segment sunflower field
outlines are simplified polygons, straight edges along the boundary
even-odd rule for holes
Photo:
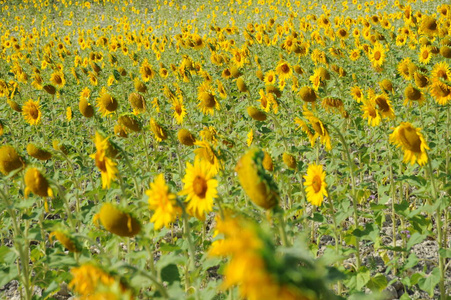
[[[451,299],[451,116],[451,4],[437,0],[330,1],[255,0],[0,0],[0,299],[305,299]]]

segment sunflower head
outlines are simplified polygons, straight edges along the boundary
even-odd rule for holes
[[[236,82],[238,88],[241,92],[245,93],[249,91],[247,86],[242,77],[239,77]]]
[[[265,113],[257,108],[252,106],[248,106],[250,107],[247,107],[247,111],[250,117],[255,120],[260,121],[265,121],[267,117]]]
[[[142,128],[142,124],[139,121],[134,115],[130,115],[126,114],[127,115],[123,115],[118,118],[118,122],[128,129],[135,132],[140,132]]]
[[[118,208],[114,205],[110,203],[104,203],[101,208],[99,213],[95,216],[95,220],[100,219],[100,221],[107,231],[122,237],[132,237],[136,235],[140,232],[141,228],[140,224],[134,217]]]
[[[264,156],[265,156],[263,151],[257,148],[254,148],[249,150],[246,154],[241,157],[236,166],[235,170],[238,174],[239,180],[246,193],[255,204],[265,209],[272,209],[278,204],[279,198],[279,193],[276,185],[271,176],[266,173],[263,164]]]
[[[21,113],[22,113],[22,108],[17,102],[13,100],[7,99],[7,102],[10,107],[15,111]]]
[[[83,97],[82,97],[79,102],[79,108],[80,112],[83,116],[87,118],[91,118],[94,114],[94,108],[89,104],[87,99]]]
[[[25,164],[22,158],[21,158],[13,147],[9,145],[5,145],[1,147],[0,148],[0,172],[4,174],[6,176],[11,172],[17,169],[22,168],[26,165]]]
[[[451,58],[451,47],[447,45],[443,45],[440,49],[440,54],[445,58],[449,58],[447,59]]]
[[[31,125],[36,125],[40,123],[41,119],[41,112],[39,104],[39,101],[34,101],[30,99],[30,100],[25,103],[22,108],[22,113],[26,121]]]
[[[192,134],[187,129],[183,128],[181,128],[178,132],[177,137],[178,135],[178,140],[179,140],[181,144],[188,146],[193,146],[196,140]]]
[[[286,166],[291,169],[296,169],[297,164],[296,159],[293,155],[286,152],[284,152],[283,155],[283,160]]]
[[[317,98],[315,91],[311,88],[307,86],[303,86],[299,91],[299,95],[303,101],[308,102],[315,102]]]
[[[383,79],[379,84],[380,88],[386,93],[390,92],[391,93],[395,92],[394,91],[393,85],[391,81],[387,79]]]
[[[270,155],[267,151],[263,150],[264,154],[264,158],[263,159],[262,164],[266,171],[272,172],[274,170],[274,166],[273,161]]]
[[[26,185],[25,194],[27,197],[30,191],[33,193],[42,197],[48,197],[48,196],[52,197],[53,193],[49,185],[47,180],[41,173],[37,168],[28,168],[25,175],[25,183]]]
[[[53,155],[49,152],[45,150],[38,147],[31,143],[30,142],[27,146],[27,153],[31,156],[37,159],[45,161],[45,160],[49,160],[52,156]]]
[[[43,88],[47,93],[51,95],[55,95],[56,91],[55,87],[51,85],[46,85],[44,86],[43,87]]]
[[[403,162],[409,162],[413,165],[416,161],[420,165],[424,165],[427,161],[428,157],[426,151],[430,149],[427,144],[420,130],[420,128],[416,128],[411,124],[407,122],[402,122],[399,126],[395,128],[393,132],[390,136],[390,142],[401,148],[404,152],[404,157]]]
[[[153,118],[151,118],[150,123],[150,128],[152,132],[153,132],[157,141],[160,142],[167,139],[168,137],[168,135],[165,129]]]
[[[326,189],[327,185],[325,181],[325,177],[326,175],[321,165],[311,164],[308,168],[307,173],[304,177],[305,181],[304,184],[307,195],[307,201],[316,206],[321,206],[324,196],[329,196]]]
[[[139,92],[144,93],[146,93],[147,89],[147,86],[137,78],[136,78],[134,82],[135,89]]]
[[[80,246],[74,238],[68,233],[62,230],[55,230],[50,233],[49,238],[50,242],[55,237],[63,246],[71,252],[78,252],[82,251]]]
[[[146,103],[144,97],[138,93],[134,92],[135,93],[131,93],[128,99],[132,108],[133,108],[134,112],[140,113],[145,111],[146,109]]]
[[[102,113],[103,117],[104,116],[108,115],[117,110],[118,104],[117,100],[109,94],[106,90],[107,89],[102,89],[100,96],[98,99],[98,105],[97,105]]]

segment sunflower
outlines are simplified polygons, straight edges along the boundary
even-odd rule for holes
[[[31,156],[37,159],[45,161],[50,159],[52,156],[53,155],[49,152],[45,150],[38,147],[31,143],[30,142],[27,146],[27,153]]]
[[[152,68],[147,59],[144,59],[144,60],[140,68],[140,70],[141,76],[144,82],[147,82],[154,78],[156,73]]]
[[[176,199],[176,195],[170,192],[169,193],[169,188],[166,184],[163,174],[159,174],[150,185],[150,189],[146,191],[146,195],[149,197],[148,200],[150,210],[154,211],[153,215],[150,222],[154,223],[154,229],[157,230],[163,227],[163,226],[167,227],[176,220],[177,216],[181,215],[182,211],[180,207],[177,206]]]
[[[363,101],[364,97],[364,95],[360,87],[358,86],[353,86],[350,92],[352,97],[359,103]]]
[[[446,105],[450,100],[451,102],[451,86],[449,86],[443,83],[439,82],[434,82],[430,87],[429,92],[436,102],[440,105]]]
[[[200,101],[197,106],[201,110],[203,114],[209,114],[213,116],[214,115],[214,111],[215,107],[218,111],[220,108],[219,102],[217,101],[215,96],[213,92],[204,91],[200,91],[198,94],[198,100]]]
[[[404,151],[404,155],[403,162],[409,162],[413,165],[416,161],[421,166],[425,164],[428,160],[428,156],[426,151],[430,149],[427,144],[421,132],[421,128],[416,128],[408,122],[402,122],[398,127],[394,128],[393,132],[389,138],[391,143],[399,147]]]
[[[186,173],[182,181],[184,184],[183,190],[179,192],[179,195],[186,196],[187,208],[189,214],[201,220],[205,220],[205,214],[213,210],[213,201],[217,196],[217,191],[218,181],[213,178],[213,171],[208,162],[205,160],[196,159],[193,166],[191,163],[187,162]]]
[[[39,103],[39,101],[34,101],[30,99],[30,100],[25,103],[22,107],[22,114],[27,122],[31,125],[37,125],[40,123],[41,119],[41,113]]]
[[[409,71],[409,65],[412,63],[409,57],[406,57],[398,63],[397,70],[400,75],[405,79],[407,80],[411,80],[412,78],[412,77]]]
[[[278,203],[280,196],[276,185],[272,177],[266,173],[263,164],[265,155],[263,151],[257,148],[252,148],[245,153],[240,159],[235,167],[235,171],[237,172],[240,183],[246,193],[253,203],[267,210],[275,207]]]
[[[81,251],[80,246],[77,242],[71,235],[64,231],[60,230],[55,230],[50,233],[49,237],[49,241],[52,241],[54,236],[66,249],[67,249],[71,252],[79,252]]]
[[[95,223],[98,219],[105,228],[109,232],[117,235],[123,237],[132,237],[138,234],[141,230],[141,226],[137,219],[136,219],[128,213],[121,210],[111,203],[104,203],[101,208],[99,213],[95,215],[93,220]]]
[[[50,80],[52,84],[53,84],[59,88],[63,88],[66,82],[65,78],[63,73],[59,71],[52,73],[51,76]]]
[[[311,88],[307,86],[305,86],[301,88],[300,89],[298,93],[298,94],[304,102],[315,102],[317,98],[317,96],[314,90]]]
[[[133,108],[133,112],[136,116],[137,115],[146,111],[146,102],[144,98],[141,94],[134,92],[130,94],[128,99],[132,108]]]
[[[93,295],[100,286],[107,287],[111,287],[115,283],[115,279],[110,275],[103,270],[89,263],[85,263],[79,267],[72,268],[70,271],[73,279],[71,281],[68,285],[70,289],[74,290],[77,294],[82,295],[88,297]]]
[[[420,49],[420,52],[418,58],[420,63],[427,64],[429,63],[432,57],[432,54],[430,50],[430,46],[426,45],[422,45]]]
[[[403,105],[407,105],[411,106],[413,102],[417,102],[421,105],[425,102],[425,98],[422,92],[418,89],[411,85],[410,85],[406,87],[404,91],[405,101],[404,99]]]
[[[196,140],[194,136],[192,135],[190,131],[184,128],[181,128],[178,132],[177,136],[180,143],[186,146],[193,146]]]
[[[109,152],[110,145],[107,138],[105,138],[100,134],[96,131],[95,138],[96,153],[89,156],[94,159],[95,159],[95,163],[101,172],[102,186],[103,189],[111,187],[111,181],[116,180],[116,175],[118,171],[116,166],[117,164],[111,158]]]
[[[53,197],[53,193],[46,178],[45,178],[37,168],[29,168],[25,174],[25,186],[26,184],[25,192],[26,198],[30,192],[31,192],[42,197]]]
[[[385,61],[386,54],[385,53],[386,51],[381,43],[377,42],[374,46],[374,48],[370,51],[369,58],[372,63],[374,68],[381,68],[383,64]]]
[[[168,137],[168,135],[165,129],[153,118],[151,118],[150,123],[150,128],[152,132],[153,132],[158,143],[159,142],[160,142],[167,139]]]
[[[431,71],[431,76],[432,82],[437,82],[450,81],[451,79],[451,70],[448,64],[444,61],[441,62],[437,63],[436,63]]]
[[[4,145],[0,147],[0,172],[4,175],[6,176],[11,172],[17,169],[25,167],[25,163],[24,161],[13,147],[9,145]]]
[[[317,138],[320,137],[320,143],[324,145],[327,151],[330,151],[332,148],[329,132],[328,132],[327,128],[320,119],[315,116],[312,112],[308,110],[306,106],[303,107],[304,110],[303,115],[309,122],[313,130],[310,130],[305,122],[298,118],[295,119],[295,123],[299,125],[297,129],[301,128],[308,136],[312,147],[314,146]]]
[[[394,93],[394,90],[393,85],[391,81],[387,79],[383,79],[379,84],[380,88],[382,89],[384,93]]]
[[[264,81],[266,85],[274,85],[276,82],[276,74],[273,70],[269,70],[265,75],[264,77]]]
[[[364,104],[362,108],[363,113],[364,111],[363,118],[368,119],[368,125],[374,126],[378,126],[380,124],[381,118],[379,112],[376,108],[376,106],[372,99],[369,100],[364,102]]]
[[[178,124],[182,124],[185,116],[187,114],[186,111],[185,107],[183,103],[183,96],[181,95],[177,95],[179,96],[174,97],[172,101],[172,107],[171,107],[174,112],[174,114],[173,115],[177,123]]]
[[[221,161],[218,159],[218,155],[217,154],[213,149],[208,141],[195,141],[194,144],[195,145],[200,147],[194,150],[196,157],[196,159],[198,159],[205,160],[208,164],[211,170],[211,172],[213,176],[217,174],[222,167]]]
[[[288,79],[292,76],[293,70],[292,72],[292,68],[289,63],[283,60],[279,62],[276,68],[276,74],[278,75],[279,79],[279,81]]]
[[[380,95],[376,95],[373,99],[374,102],[377,106],[377,108],[382,117],[383,118],[387,118],[394,119],[395,117],[394,111],[390,101],[387,95],[386,94],[382,94]]]
[[[304,184],[307,195],[307,201],[316,206],[321,206],[322,203],[325,196],[329,196],[326,189],[327,185],[325,181],[326,174],[323,169],[322,165],[311,164],[308,168],[307,175],[303,176],[305,180]]]
[[[102,114],[103,117],[107,116],[114,112],[116,109],[117,111],[118,104],[117,100],[109,94],[105,87],[103,87],[97,100],[97,106]]]
[[[439,31],[437,21],[435,18],[428,16],[424,15],[421,21],[420,29],[420,32],[431,36],[437,35]]]

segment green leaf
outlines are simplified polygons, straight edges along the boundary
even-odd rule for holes
[[[176,245],[172,245],[167,243],[161,243],[160,246],[160,250],[163,252],[171,252],[177,250],[181,249],[180,248],[180,247]]]
[[[7,263],[12,264],[15,260],[17,258],[17,254],[12,250],[12,248],[5,246],[1,246],[0,249],[0,263]]]
[[[2,287],[12,280],[16,279],[16,278],[18,275],[18,270],[17,266],[8,267],[10,266],[7,267],[0,270],[0,287]]]
[[[362,268],[358,273],[356,277],[356,289],[359,291],[368,283],[371,278],[370,272],[368,269],[364,268]]]
[[[406,262],[402,268],[404,269],[402,270],[407,270],[412,268],[418,265],[419,260],[415,253],[411,253],[406,261]]]
[[[174,264],[170,264],[162,268],[162,269],[160,273],[162,281],[165,281],[169,283],[170,284],[176,281],[180,281],[180,275],[177,266]]]
[[[60,287],[57,281],[52,281],[48,287],[42,292],[42,299],[46,299],[57,292],[60,288]]]
[[[407,243],[407,249],[409,250],[415,245],[421,242],[426,239],[427,236],[425,235],[421,235],[420,233],[416,232],[412,234],[408,242]]]
[[[432,270],[432,271],[428,276],[419,280],[418,285],[422,290],[427,292],[431,298],[432,296],[433,298],[435,286],[440,282],[440,271],[438,267],[437,267]]]
[[[383,290],[387,287],[388,282],[386,277],[385,276],[385,275],[379,273],[374,276],[373,275],[367,284],[367,287],[373,291],[374,292],[379,292]]]
[[[440,256],[444,258],[451,258],[451,249],[440,249],[439,252]]]

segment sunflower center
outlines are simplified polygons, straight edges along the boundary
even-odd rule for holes
[[[401,128],[399,136],[401,141],[405,148],[413,152],[417,153],[421,153],[421,141],[415,129],[413,128]]]
[[[268,78],[268,82],[273,82],[274,79],[272,75],[269,75]]]
[[[284,73],[288,73],[290,69],[289,68],[286,64],[283,64],[281,68],[282,72]]]
[[[373,107],[369,107],[371,108],[368,108],[368,113],[371,118],[375,118],[377,115],[376,111]]]
[[[316,132],[321,136],[325,135],[324,134],[323,129],[320,122],[312,122],[312,126],[315,131]]]
[[[381,58],[381,54],[380,51],[376,51],[374,55],[374,58],[375,60],[379,60]]]
[[[179,115],[181,115],[182,111],[182,109],[180,105],[177,105],[175,108],[176,113]]]
[[[413,100],[419,100],[421,97],[421,92],[418,90],[412,87],[411,87],[407,89],[406,95],[408,99]]]
[[[381,97],[377,97],[379,98],[376,98],[376,103],[381,111],[385,112],[389,111],[389,106],[386,100]]]
[[[319,175],[315,175],[312,180],[312,186],[314,190],[315,193],[317,193],[321,190],[322,184],[321,177]]]
[[[451,92],[451,90],[447,88],[446,87],[441,85],[437,85],[435,88],[436,93],[441,97],[447,97]]]
[[[107,172],[106,166],[105,159],[101,159],[101,153],[97,152],[95,156],[95,163],[96,165],[103,173]]]
[[[202,103],[205,107],[210,108],[212,108],[216,106],[215,100],[213,95],[209,93],[204,93],[202,98]]]
[[[200,176],[196,176],[193,182],[193,190],[196,195],[200,198],[205,198],[208,188],[206,180],[202,177]]]
[[[447,80],[447,76],[448,77],[445,71],[443,70],[439,70],[437,73],[437,77],[439,77],[445,80]]]
[[[427,59],[429,56],[429,52],[428,51],[424,51],[422,54],[423,59]]]
[[[54,80],[56,84],[61,85],[62,84],[62,80],[60,76],[59,75],[55,75]]]
[[[32,107],[29,111],[30,116],[34,119],[36,120],[37,118],[38,120],[39,112],[36,108],[37,107]]]

